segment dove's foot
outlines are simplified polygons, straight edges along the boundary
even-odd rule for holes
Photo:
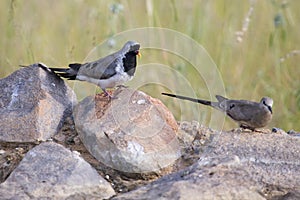
[[[110,99],[109,100],[115,99],[119,99],[118,98],[114,96],[109,93],[104,89],[102,89],[105,95],[106,96]]]

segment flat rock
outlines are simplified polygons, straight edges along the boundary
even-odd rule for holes
[[[299,172],[300,166],[300,138],[288,136],[287,134],[270,134],[242,132],[243,133],[229,132],[224,132],[216,134],[204,150],[203,154],[197,163],[187,168],[176,173],[165,176],[150,184],[124,194],[118,196],[112,199],[223,199],[250,199],[281,199],[292,200],[299,199],[300,195],[300,176]]]
[[[42,64],[34,64],[27,67],[21,68],[7,77],[0,80],[0,141],[9,142],[33,142],[39,140],[47,140],[56,133],[62,126],[65,118],[72,115],[72,108],[76,103],[76,96],[72,89],[64,83],[65,82],[53,73],[45,69],[41,68]]]
[[[151,97],[140,91],[136,91],[129,89],[120,88],[113,93],[116,99],[110,100],[106,97],[99,95],[87,97],[77,105],[74,111],[74,116],[75,126],[78,133],[85,146],[96,159],[110,167],[123,172],[136,173],[141,173],[157,171],[172,164],[180,155],[180,147],[177,138],[178,125],[170,111],[158,100]]]
[[[5,182],[0,185],[0,193],[1,199],[102,199],[106,199],[115,194],[115,193],[110,184],[99,175],[94,168],[80,157],[78,152],[71,152],[71,151],[58,144],[51,142],[45,142],[30,150],[25,156],[19,165],[10,175]]]

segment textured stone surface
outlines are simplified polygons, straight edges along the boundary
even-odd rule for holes
[[[164,105],[160,101],[149,96],[142,92],[122,88],[114,92],[115,99],[108,101],[108,98],[100,95],[86,98],[76,106],[74,113],[75,126],[82,140],[86,147],[91,153],[95,157],[101,162],[115,169],[125,172],[135,173],[157,171],[172,164],[180,155],[180,149],[176,134],[178,126],[173,116]]]
[[[5,182],[0,185],[0,193],[1,199],[101,199],[108,198],[115,194],[115,193],[110,184],[103,179],[88,163],[81,158],[77,152],[72,152],[60,145],[52,142],[45,142],[29,151],[16,169],[12,173]]]
[[[293,200],[299,198],[300,188],[300,176],[299,172],[300,166],[300,138],[288,136],[287,134],[277,134],[249,133],[223,132],[216,135],[205,149],[199,161],[194,165],[179,172],[168,175],[148,185],[128,193],[117,196],[115,199],[284,199]]]
[[[39,67],[39,64],[34,64],[30,66],[22,68],[13,73],[7,77],[0,80],[0,141],[13,142],[32,142],[38,140],[45,140],[49,138],[61,128],[65,117],[72,115],[72,107],[76,102],[76,94],[65,84],[63,80],[59,78],[54,74],[46,70]]]

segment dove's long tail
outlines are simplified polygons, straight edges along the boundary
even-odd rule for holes
[[[180,99],[185,100],[186,100],[202,104],[204,105],[213,106],[211,101],[204,100],[192,98],[178,95],[166,93],[162,93],[160,94],[164,95]]]
[[[64,78],[67,78],[69,80],[75,80],[78,72],[81,66],[81,64],[75,63],[74,64],[70,64],[69,67],[70,68],[48,68],[53,71],[58,75]]]

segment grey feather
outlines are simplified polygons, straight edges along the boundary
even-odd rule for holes
[[[241,127],[248,128],[252,130],[256,128],[261,128],[267,125],[271,121],[272,117],[272,110],[273,100],[268,97],[263,97],[260,102],[256,102],[245,100],[231,100],[226,98],[219,95],[216,95],[218,102],[213,102],[199,99],[195,99],[188,97],[181,96],[165,93],[161,93],[164,95],[187,100],[210,106],[221,111],[225,113],[232,119],[238,123]]]
[[[56,72],[59,76],[66,78],[70,80],[77,80],[86,81],[97,85],[108,95],[106,88],[112,88],[118,85],[121,85],[130,80],[131,80],[135,72],[136,64],[136,55],[139,55],[140,44],[136,42],[132,41],[128,41],[120,50],[107,56],[95,61],[82,64],[76,63],[69,64],[69,68],[50,68],[51,70]]]
[[[121,68],[122,66],[122,60],[127,52],[132,51],[138,51],[140,47],[140,46],[137,42],[129,41],[123,46],[123,48],[122,49],[105,57],[93,62],[87,63],[82,65],[78,71],[78,75],[81,75],[96,79],[106,79],[116,74],[116,68],[119,64]]]

